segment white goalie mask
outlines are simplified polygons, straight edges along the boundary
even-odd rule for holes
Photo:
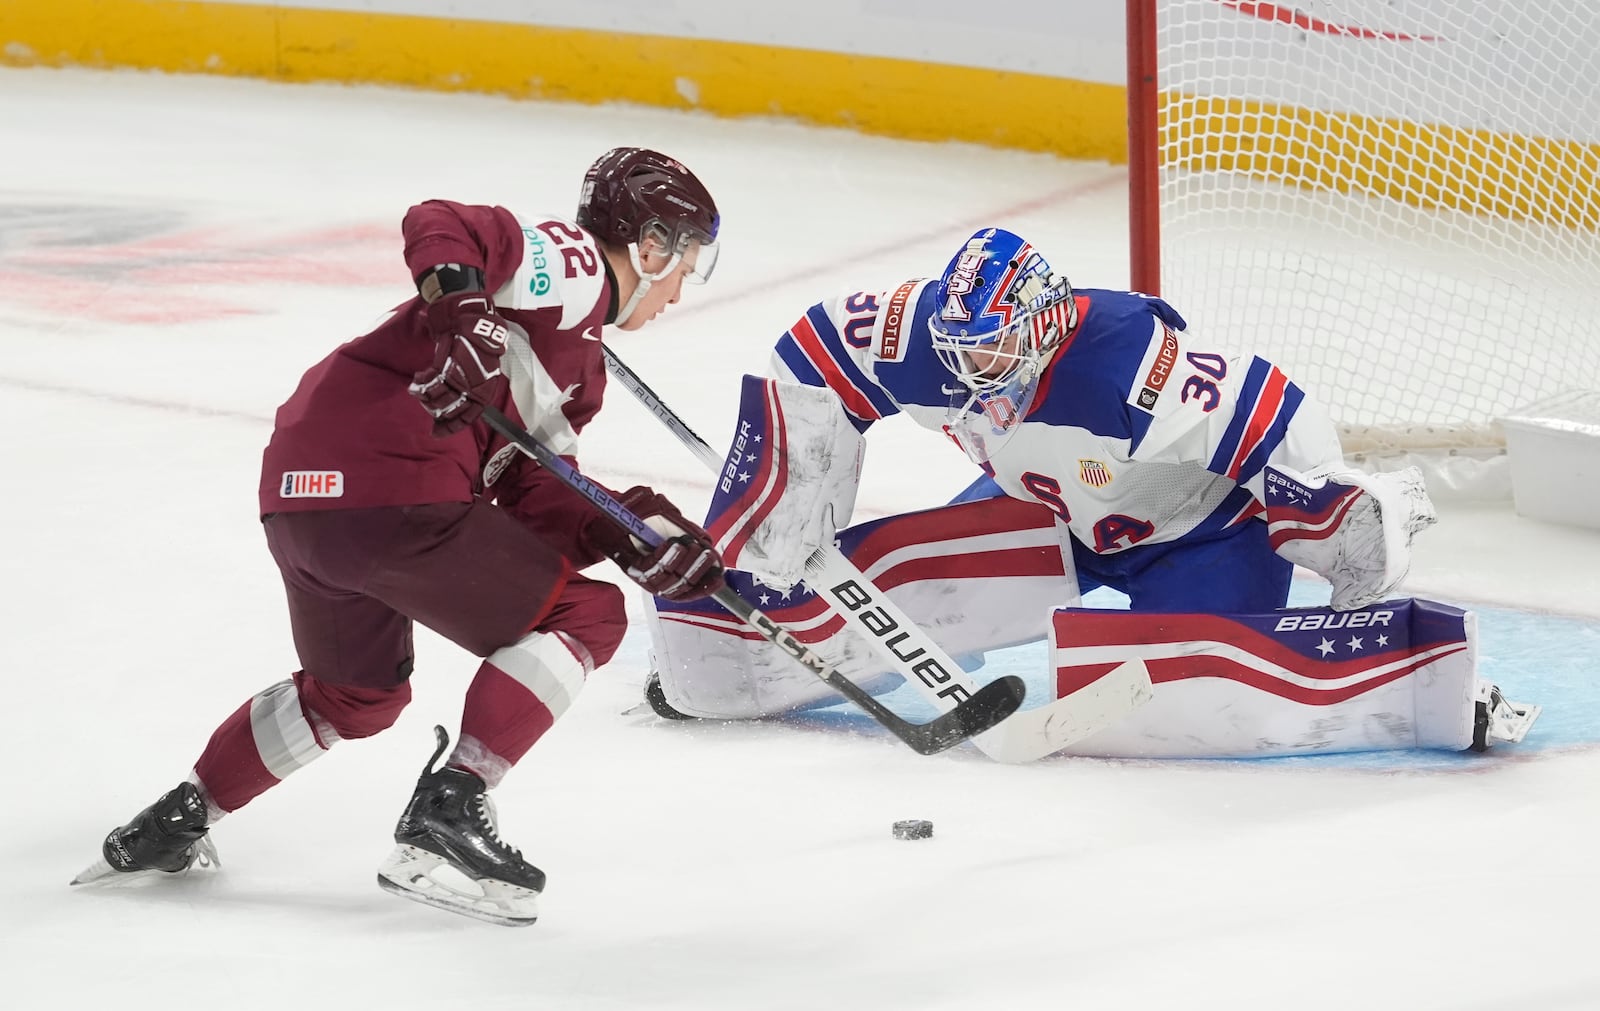
[[[1043,256],[1021,237],[1002,229],[986,228],[974,234],[948,264],[936,288],[938,310],[928,321],[933,347],[940,360],[967,392],[952,399],[946,426],[975,462],[987,462],[1026,416],[1049,356],[1066,341],[1077,325],[1076,302],[1068,279],[1055,274]]]

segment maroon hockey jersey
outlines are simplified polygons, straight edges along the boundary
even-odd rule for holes
[[[277,412],[274,432],[264,454],[260,493],[261,513],[467,501],[487,494],[560,541],[563,529],[573,538],[589,512],[584,502],[481,422],[443,439],[432,435],[432,418],[407,389],[415,374],[431,367],[435,344],[425,325],[425,304],[418,296],[399,306],[376,329],[341,346],[305,373],[295,391]],[[570,221],[548,216],[521,220],[504,208],[429,201],[411,208],[403,219],[404,257],[413,277],[442,262],[479,267],[508,326],[508,349],[501,363],[509,384],[497,407],[556,452],[574,461],[578,433],[600,409],[606,378],[600,342],[603,326],[615,304],[615,284],[593,237]]]

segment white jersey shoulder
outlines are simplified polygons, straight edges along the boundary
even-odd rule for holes
[[[919,337],[912,331],[918,298],[930,279],[914,278],[884,291],[856,291],[837,295],[824,303],[825,310],[844,346],[859,363],[869,368],[875,362],[898,362],[904,359],[910,343]]]
[[[501,308],[527,310],[559,307],[562,311],[560,329],[570,329],[590,313],[605,292],[605,275],[602,254],[594,237],[575,223],[565,219],[549,216],[528,218],[518,215],[523,237],[523,257],[515,273],[494,295],[495,304]]]

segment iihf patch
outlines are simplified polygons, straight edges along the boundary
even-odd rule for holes
[[[344,477],[341,471],[292,471],[283,473],[279,495],[283,499],[302,498],[338,498],[344,495]]]

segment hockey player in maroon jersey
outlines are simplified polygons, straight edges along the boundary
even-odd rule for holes
[[[638,330],[679,298],[685,282],[704,282],[714,266],[719,218],[712,196],[687,167],[655,151],[620,147],[598,158],[585,176],[575,219],[517,216],[503,208],[431,200],[411,208],[403,218],[404,257],[420,292],[371,332],[348,342],[309,370],[279,412],[263,464],[259,500],[267,543],[286,586],[293,638],[302,669],[255,694],[218,727],[186,780],[105,839],[101,859],[73,883],[216,862],[208,828],[343,740],[372,736],[392,725],[409,700],[414,620],[485,659],[466,693],[460,735],[451,751],[444,730],[395,831],[396,849],[379,870],[379,885],[404,896],[495,922],[531,924],[545,875],[499,838],[487,794],[569,706],[591,670],[612,658],[626,627],[623,595],[614,584],[587,578],[577,571],[609,557],[652,594],[692,600],[721,586],[721,564],[705,533],[649,487],[635,487],[618,497],[668,539],[648,551],[481,422],[483,405],[493,405],[573,463],[578,434],[600,409],[606,376],[599,343],[604,324]],[[444,865],[467,876],[476,887],[464,889],[431,874]]]

